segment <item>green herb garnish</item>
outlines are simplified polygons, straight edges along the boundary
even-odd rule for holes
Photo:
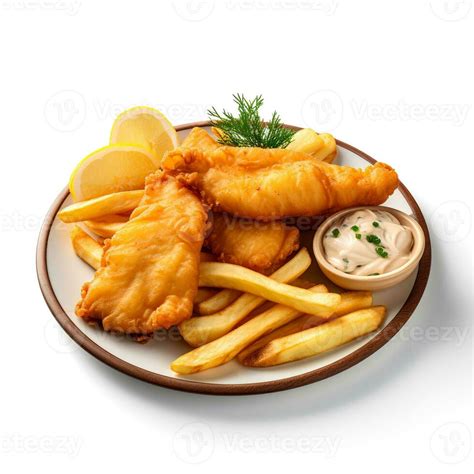
[[[355,238],[356,236],[356,239],[360,240],[361,238],[361,234],[360,233],[356,233]]]
[[[369,276],[377,276],[381,274],[379,273],[373,273],[371,274],[367,275]]]
[[[355,231],[353,232],[357,232],[359,231],[359,227],[356,225],[355,225],[351,227],[351,230]]]
[[[347,265],[349,262],[349,260],[347,258],[343,258],[343,260]]]
[[[371,234],[370,234],[366,236],[366,240],[370,243],[372,243],[376,245],[379,245],[381,242],[380,238],[375,235]]]
[[[332,234],[334,238],[335,238],[339,237],[340,233],[339,229],[337,228],[336,228],[332,230]]]
[[[252,100],[248,100],[241,94],[233,94],[234,101],[237,105],[239,116],[234,116],[225,110],[220,114],[214,107],[207,112],[212,126],[218,128],[220,132],[219,143],[226,145],[241,147],[284,148],[290,143],[295,132],[284,127],[278,114],[274,111],[269,123],[265,123],[259,114],[259,110],[263,104],[263,99],[261,95],[257,96]]]
[[[375,227],[379,227],[381,225],[376,221],[375,221],[371,224]]]
[[[383,247],[378,247],[376,248],[376,252],[380,257],[385,258],[389,257],[388,256],[388,253],[385,251]]]

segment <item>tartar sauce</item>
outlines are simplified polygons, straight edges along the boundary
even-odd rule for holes
[[[333,224],[324,237],[323,244],[327,260],[334,267],[346,273],[355,275],[368,276],[383,274],[400,267],[408,261],[413,244],[413,236],[411,231],[408,227],[404,226],[390,212],[375,210],[360,210],[344,216]]]

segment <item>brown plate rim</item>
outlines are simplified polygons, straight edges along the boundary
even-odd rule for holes
[[[47,262],[47,249],[51,227],[58,211],[69,194],[67,187],[60,193],[47,213],[39,235],[36,256],[37,275],[40,287],[45,300],[54,317],[67,334],[80,346],[96,358],[113,368],[132,377],[167,388],[194,393],[221,395],[244,395],[268,393],[290,389],[316,382],[337,374],[355,365],[374,353],[384,345],[398,332],[411,316],[420,301],[426,287],[431,267],[431,246],[428,228],[423,215],[415,199],[404,185],[400,182],[399,189],[407,201],[415,217],[423,229],[426,240],[425,250],[419,264],[417,277],[411,292],[401,309],[386,327],[363,346],[350,354],[326,366],[298,375],[277,380],[248,384],[219,384],[186,380],[157,374],[129,363],[115,356],[97,344],[88,337],[73,323],[60,304],[54,292],[49,276]],[[372,164],[377,163],[374,159],[360,150],[337,139],[337,145],[351,151]],[[178,125],[175,130],[180,131],[196,127],[210,126],[208,121]],[[297,131],[300,127],[285,125]]]

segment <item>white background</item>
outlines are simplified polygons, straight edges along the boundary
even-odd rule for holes
[[[38,1],[0,0],[1,72],[0,76],[1,196],[1,338],[0,469],[4,473],[127,472],[190,469],[200,472],[278,471],[349,472],[355,468],[369,472],[467,472],[472,466],[472,249],[472,137],[474,110],[472,56],[474,13],[471,1],[275,1],[175,2],[54,0]],[[231,107],[231,93],[264,94],[268,113],[277,108],[285,122],[328,131],[394,167],[420,204],[431,228],[434,261],[428,290],[405,331],[363,363],[328,380],[288,392],[248,397],[214,397],[175,392],[136,381],[107,367],[76,347],[58,328],[43,301],[36,280],[34,262],[36,241],[42,218],[78,160],[106,142],[113,117],[125,107],[144,104],[161,108],[175,124],[205,119],[208,105]]]

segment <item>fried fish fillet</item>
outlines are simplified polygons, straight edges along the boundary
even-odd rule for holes
[[[246,219],[239,219],[229,215],[215,213],[213,217],[213,225],[212,230],[206,242],[219,261],[243,266],[267,274],[281,266],[290,254],[299,248],[299,230],[295,227],[290,227],[279,221],[265,223]]]
[[[389,165],[381,163],[361,169],[324,163],[313,159],[306,154],[283,149],[242,148],[222,146],[213,150],[185,147],[180,147],[168,153],[161,164],[166,171],[200,192],[202,198],[213,210],[226,212],[237,216],[263,220],[280,219],[284,217],[305,216],[315,216],[358,205],[378,205],[384,202],[398,186],[398,175]]]
[[[159,172],[147,178],[144,198],[127,223],[122,226],[106,244],[101,268],[96,272],[93,280],[83,286],[81,299],[76,308],[77,315],[88,320],[100,320],[105,330],[130,334],[149,334],[161,327],[168,328],[183,321],[191,316],[194,299],[197,293],[200,252],[203,242],[207,215],[198,197],[175,179]]]

